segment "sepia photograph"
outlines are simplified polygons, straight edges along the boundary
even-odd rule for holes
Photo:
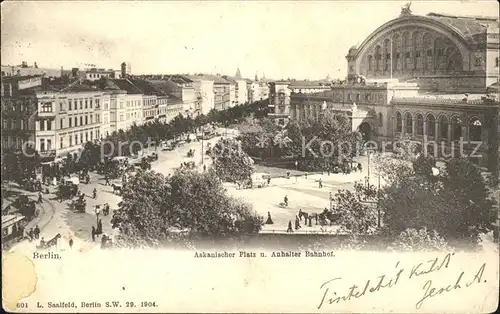
[[[12,313],[489,313],[499,309],[500,153],[500,27],[499,2],[492,0],[402,1],[8,1],[1,3],[1,148],[2,310]]]

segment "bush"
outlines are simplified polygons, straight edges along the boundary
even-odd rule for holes
[[[395,251],[450,251],[451,249],[445,239],[438,234],[435,230],[429,231],[425,228],[417,230],[418,229],[409,228],[402,232],[391,244],[389,248]]]

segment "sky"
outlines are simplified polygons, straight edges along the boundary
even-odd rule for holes
[[[26,60],[30,66],[36,61],[39,67],[70,69],[74,67],[84,68],[84,64],[95,64],[99,67],[118,69],[123,61],[130,63],[132,74],[203,73],[234,75],[238,66],[244,77],[251,78],[255,76],[278,79],[295,78],[299,79],[344,78],[348,69],[345,57],[350,46],[361,44],[366,37],[382,24],[399,16],[402,7],[407,1],[350,1],[160,1],[4,1],[1,5],[1,65],[17,65]],[[499,8],[497,1],[413,1],[411,7],[413,14],[424,15],[430,12],[460,15],[477,15],[498,16]]]

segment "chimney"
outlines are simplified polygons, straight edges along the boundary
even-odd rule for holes
[[[126,78],[126,73],[127,75],[126,69],[127,71],[127,66],[125,62],[124,61],[121,65],[121,78]]]

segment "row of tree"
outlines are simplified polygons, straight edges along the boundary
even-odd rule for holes
[[[213,123],[227,126],[238,122],[249,116],[253,115],[258,117],[266,114],[267,106],[267,101],[252,102],[236,106],[220,111],[213,109],[206,115],[202,114],[193,118],[189,116],[179,115],[167,123],[157,120],[141,125],[133,125],[130,129],[114,132],[102,140],[90,141],[84,144],[83,150],[78,158],[69,154],[63,166],[65,172],[73,172],[81,169],[94,167],[102,161],[104,156],[114,157],[119,155],[126,156],[137,153],[141,147],[148,147],[149,143],[160,143],[161,141],[175,139],[188,132],[192,132],[209,123]],[[35,175],[35,169],[40,168],[41,159],[38,153],[32,148],[27,147],[24,153],[20,150],[6,149],[2,150],[2,180],[22,181]],[[142,145],[132,145],[135,141]]]
[[[355,236],[375,233],[384,236],[397,249],[444,249],[450,243],[460,243],[477,244],[480,240],[480,235],[495,229],[494,224],[498,219],[494,201],[489,192],[485,180],[476,166],[465,158],[448,159],[442,167],[437,167],[434,158],[420,155],[412,161],[396,158],[376,157],[377,169],[387,184],[379,190],[375,186],[364,183],[356,183],[354,190],[339,190],[334,199],[335,207],[340,214],[340,224],[343,231]]]
[[[196,171],[179,169],[173,175],[166,177],[158,173],[141,171],[124,186],[120,206],[114,213],[111,221],[114,228],[119,228],[118,244],[123,246],[136,247],[160,247],[166,245],[172,241],[178,241],[179,237],[188,242],[193,237],[236,237],[260,232],[263,224],[263,218],[256,213],[250,205],[228,196],[226,191],[220,179],[212,169],[202,173]]]
[[[304,170],[315,170],[325,171],[349,161],[357,152],[361,143],[361,136],[359,132],[352,131],[351,123],[347,115],[325,111],[316,119],[309,119],[301,121],[290,121],[285,128],[281,128],[268,119],[261,120],[257,123],[251,122],[240,127],[240,139],[244,150],[250,155],[263,159],[276,157],[283,158],[287,157],[300,162],[300,168]]]

